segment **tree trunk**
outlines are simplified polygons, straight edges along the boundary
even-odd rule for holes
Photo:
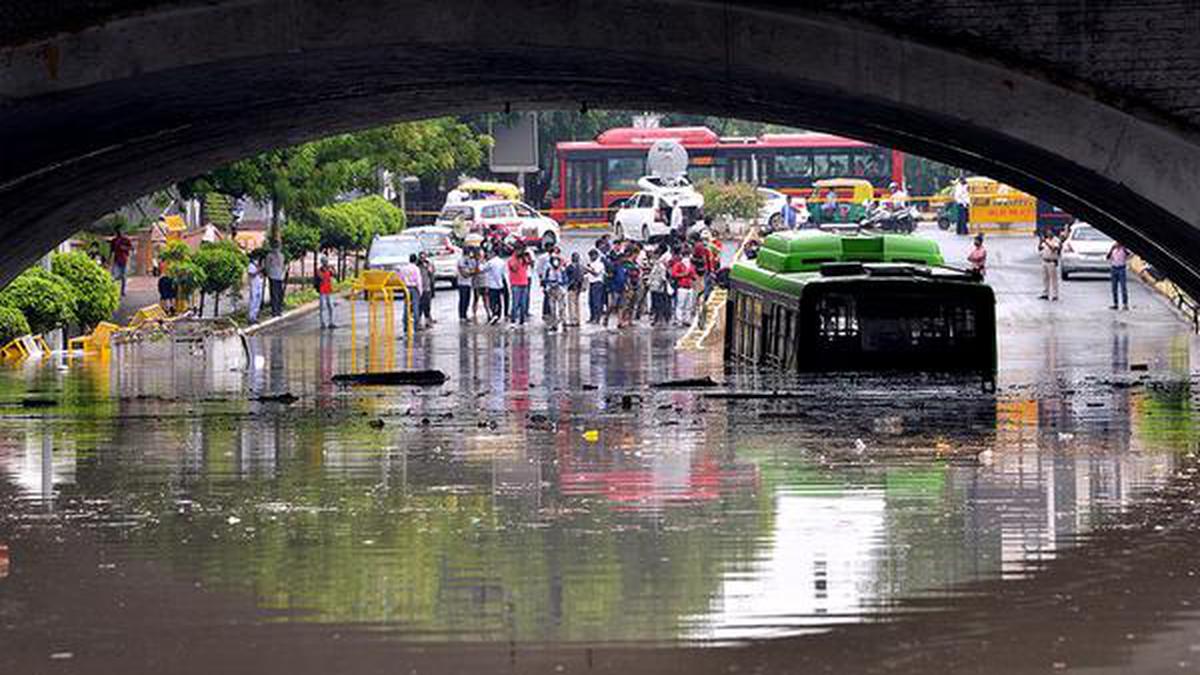
[[[199,304],[198,313],[199,318],[203,318],[204,314],[205,304],[205,297],[206,295],[204,291],[200,291],[200,300]]]
[[[270,200],[271,206],[271,217],[267,239],[268,243],[272,245],[281,245],[281,230],[279,220],[279,213],[278,200],[273,193]]]
[[[220,294],[218,293],[214,295],[213,317],[215,318],[219,316],[219,308]]]

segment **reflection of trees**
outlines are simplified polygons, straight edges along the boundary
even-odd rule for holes
[[[121,447],[91,458],[68,497],[109,499],[112,510],[137,515],[138,527],[112,534],[120,551],[167,563],[177,576],[197,579],[207,588],[253,593],[262,609],[295,620],[382,622],[410,637],[493,639],[673,639],[685,633],[689,623],[706,614],[724,571],[754,557],[769,531],[769,503],[743,487],[704,503],[688,503],[645,517],[593,496],[568,497],[552,489],[496,484],[497,462],[539,462],[555,457],[457,457],[452,446],[436,453],[428,444],[446,443],[446,437],[419,440],[407,447],[375,451],[386,437],[361,423],[345,422],[334,431],[301,415],[275,440],[283,451],[271,460],[245,457],[246,439],[254,447],[277,430],[271,419],[231,424],[228,418],[194,418],[151,431]],[[190,446],[195,463],[184,469],[179,455],[145,464],[143,450],[152,443]],[[553,483],[558,475],[549,468],[540,474]]]

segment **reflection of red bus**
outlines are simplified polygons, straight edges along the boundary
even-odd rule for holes
[[[615,203],[637,191],[637,180],[646,173],[645,160],[649,146],[659,139],[676,139],[689,151],[689,176],[693,183],[706,180],[747,182],[806,197],[814,181],[827,178],[859,177],[867,179],[881,192],[891,182],[903,183],[904,154],[859,141],[821,133],[767,134],[754,138],[722,138],[706,127],[647,128],[615,128],[601,133],[595,141],[558,143],[551,192],[552,206],[551,215],[561,223],[593,223],[607,221]]]

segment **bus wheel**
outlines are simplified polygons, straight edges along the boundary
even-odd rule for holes
[[[553,231],[548,231],[543,234],[541,244],[543,250],[547,250],[556,244],[557,238]]]
[[[782,223],[782,214],[777,213],[772,215],[768,220],[767,224],[769,229],[773,231],[779,230]]]

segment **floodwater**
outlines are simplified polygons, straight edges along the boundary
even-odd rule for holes
[[[1025,298],[1023,252],[1014,246],[995,274],[1002,323],[999,387],[991,394],[971,380],[871,378],[797,379],[761,372],[724,372],[718,354],[677,352],[673,333],[641,330],[547,336],[539,329],[458,328],[447,296],[440,299],[440,326],[413,345],[319,331],[310,322],[218,350],[133,348],[105,361],[39,364],[0,372],[0,671],[105,673],[556,672],[579,671],[674,672],[932,672],[1165,671],[1196,670],[1200,639],[1195,467],[1194,338],[1142,289],[1133,287],[1135,311],[1112,318],[1099,285],[1072,287],[1078,298],[1058,311]],[[337,387],[328,380],[336,373],[407,363],[449,373],[441,387]],[[659,390],[652,383],[708,375],[722,384],[709,389]]]

